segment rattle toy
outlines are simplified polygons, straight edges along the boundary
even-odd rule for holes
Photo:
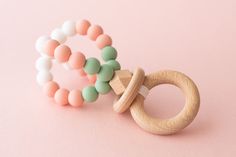
[[[140,68],[135,69],[132,74],[129,70],[120,70],[121,66],[117,60],[117,51],[112,45],[112,40],[110,36],[104,33],[103,29],[98,25],[91,25],[89,21],[83,20],[78,22],[66,21],[61,27],[53,30],[50,36],[41,36],[36,42],[36,50],[40,53],[41,57],[36,62],[36,69],[38,70],[37,79],[38,84],[43,86],[43,90],[47,96],[54,98],[56,103],[63,105],[69,104],[72,106],[78,107],[82,106],[84,102],[95,102],[100,94],[106,94],[112,90],[113,90],[117,97],[113,105],[114,112],[122,113],[129,109],[133,118],[138,125],[145,130],[151,133],[164,135],[174,133],[184,128],[190,124],[198,113],[200,102],[200,98],[198,90],[193,81],[186,75],[177,71],[165,70],[150,74],[145,75],[144,71]],[[181,112],[169,119],[161,119],[148,115],[144,109],[144,101],[150,90],[154,87],[161,84],[171,84],[177,86],[182,90],[186,97],[185,105]],[[77,89],[70,91],[62,87],[57,82],[53,81],[53,77],[50,71],[55,61],[62,64],[67,70],[78,70],[81,76],[87,76],[91,84],[81,90]],[[101,54],[102,58],[105,63],[101,64],[99,60],[95,58],[86,58],[82,52],[72,52],[69,46],[68,47],[65,43],[68,37],[76,35],[77,34],[84,36],[87,35],[90,40],[95,41],[98,48],[101,49]]]

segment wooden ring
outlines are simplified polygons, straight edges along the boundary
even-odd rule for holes
[[[116,101],[113,106],[114,111],[121,113],[125,111],[129,108],[131,104],[138,94],[138,92],[140,88],[143,83],[145,77],[145,73],[144,72],[141,68],[137,68],[134,72],[130,81],[127,87],[121,97],[116,100],[114,101]]]
[[[174,71],[166,70],[167,71],[162,71],[148,75],[145,79],[144,84],[149,90],[155,86],[162,84],[170,84],[174,85],[178,87],[183,91],[186,96],[185,106],[177,115],[171,118],[167,119],[161,119],[153,117],[149,115],[145,112],[143,104],[144,104],[144,96],[138,95],[131,105],[130,110],[132,116],[136,123],[142,128],[147,131],[155,134],[159,134],[163,135],[172,134],[184,128],[190,124],[193,120],[198,112],[200,104],[200,98],[198,90],[196,86],[192,80],[187,76],[182,73]]]

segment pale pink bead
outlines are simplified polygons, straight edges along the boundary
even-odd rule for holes
[[[68,103],[68,99],[69,91],[66,89],[61,88],[57,90],[55,94],[54,98],[56,102],[57,103],[61,105],[67,105]]]
[[[88,29],[87,34],[89,38],[90,39],[94,41],[95,41],[97,37],[103,33],[103,31],[102,27],[98,25],[93,25],[95,26],[90,26]]]
[[[70,105],[75,107],[79,107],[83,105],[83,100],[84,102],[81,91],[77,90],[74,90],[70,92],[68,98],[69,103]]]
[[[82,35],[86,35],[87,33],[87,31],[90,26],[91,25],[89,21],[85,20],[83,20],[76,23],[76,30],[78,34]]]
[[[88,75],[89,83],[94,84],[95,84],[96,80],[97,80],[97,76],[95,75]]]
[[[76,53],[72,53],[70,57],[68,62],[71,68],[76,69],[80,69],[84,66],[86,59],[84,54],[80,52],[74,52]]]
[[[82,69],[80,69],[79,72],[80,76],[87,76],[86,72]]]
[[[60,44],[58,41],[54,40],[48,40],[45,44],[44,48],[44,52],[49,56],[53,57],[54,55],[55,48],[59,46]]]
[[[59,89],[59,85],[55,82],[53,81],[51,81],[47,83],[43,86],[43,90],[46,95],[50,97],[53,97],[58,89]]]
[[[58,62],[62,63],[68,61],[69,58],[71,54],[71,50],[68,46],[64,45],[62,45],[58,46],[55,50],[55,51],[54,55]]]
[[[98,48],[102,49],[103,48],[106,46],[110,46],[112,44],[112,40],[111,37],[105,34],[102,34],[98,36],[96,40],[96,44]]]

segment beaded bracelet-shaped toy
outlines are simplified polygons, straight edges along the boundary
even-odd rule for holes
[[[107,94],[112,89],[118,97],[113,106],[114,111],[118,113],[122,113],[129,109],[133,118],[138,125],[145,130],[152,133],[165,135],[174,133],[184,128],[192,122],[198,112],[200,104],[200,97],[197,87],[191,79],[182,73],[175,71],[165,70],[150,74],[145,76],[144,72],[141,68],[137,68],[133,73],[127,70],[120,70],[120,64],[116,61],[117,55],[117,50],[112,46],[112,41],[111,37],[103,33],[103,29],[98,25],[92,25],[86,19],[76,23],[72,21],[66,21],[59,30],[59,27],[53,31],[50,37],[46,36],[43,36],[38,39],[36,43],[36,49],[42,56],[36,61],[36,67],[38,71],[37,80],[38,83],[43,86],[44,92],[50,97],[54,97],[55,101],[60,104],[63,105],[69,104],[73,106],[82,106],[83,102],[93,102],[97,99],[99,94]],[[161,84],[173,84],[180,88],[186,96],[186,102],[184,107],[181,112],[174,117],[167,119],[161,119],[148,115],[145,111],[143,106],[144,100],[148,94],[150,89]],[[50,70],[54,60],[63,64],[65,68],[78,70],[82,76],[88,75],[90,82],[95,84],[85,87],[81,91],[77,89],[70,91],[64,88],[62,88],[54,81]],[[84,54],[80,52],[71,52],[71,49],[67,45],[63,44],[68,37],[76,34],[87,35],[91,40],[96,42],[97,47],[101,49],[103,59],[106,63],[101,65],[99,61],[95,58],[86,58]]]

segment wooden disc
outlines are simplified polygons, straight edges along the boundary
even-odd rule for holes
[[[176,86],[180,88],[184,93],[186,97],[185,105],[183,109],[175,116],[171,118],[167,119],[160,119],[149,115],[145,112],[143,104],[144,104],[144,96],[138,95],[131,105],[130,110],[131,114],[133,118],[140,127],[149,132],[156,134],[166,135],[167,134],[172,134],[184,128],[192,122],[198,112],[200,104],[200,98],[198,90],[195,84],[190,78],[183,74],[175,71],[166,70],[162,71],[148,75],[146,77],[143,85],[147,87],[149,90],[154,87],[161,84],[171,84]]]

